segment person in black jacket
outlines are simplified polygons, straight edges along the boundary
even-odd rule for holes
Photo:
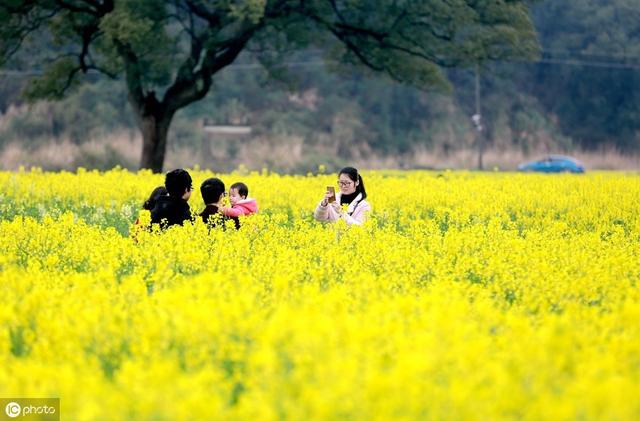
[[[225,227],[225,221],[229,219],[229,217],[224,216],[220,211],[225,194],[225,186],[221,179],[215,178],[209,178],[203,182],[200,188],[203,200],[206,207],[199,215],[202,219],[210,228],[217,227]],[[239,227],[239,221],[237,217],[231,217],[237,230]]]
[[[187,220],[191,219],[190,207],[187,203],[191,195],[192,188],[192,179],[188,172],[182,169],[177,169],[167,173],[165,179],[165,185],[168,195],[159,197],[154,207],[151,211],[151,220],[152,224],[159,224],[164,228],[174,225],[181,225]]]

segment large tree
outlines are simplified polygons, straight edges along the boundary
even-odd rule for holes
[[[114,78],[124,75],[130,102],[143,136],[143,148],[140,166],[158,172],[162,170],[170,124],[177,110],[203,98],[209,91],[215,74],[234,62],[242,51],[251,49],[267,67],[277,68],[285,53],[302,48],[314,48],[340,66],[362,66],[398,81],[426,88],[447,84],[440,67],[470,65],[483,61],[535,55],[537,47],[536,34],[530,23],[527,0],[243,0],[0,0],[0,64],[6,64],[19,57],[31,65],[42,65],[43,75],[34,79],[26,92],[31,99],[59,99],[84,80],[83,75],[98,72]],[[43,55],[36,44],[45,42],[54,45]]]

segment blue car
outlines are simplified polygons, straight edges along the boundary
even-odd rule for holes
[[[524,171],[554,173],[568,172],[575,173],[585,173],[584,165],[574,158],[558,155],[551,155],[539,160],[527,162],[519,165],[517,170]]]

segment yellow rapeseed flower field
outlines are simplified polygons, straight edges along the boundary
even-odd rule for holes
[[[219,176],[228,184],[243,180],[260,205],[261,213],[245,220],[241,230],[210,231],[200,222],[157,233],[134,229],[132,221],[149,219],[139,208],[154,187],[163,183],[163,176],[115,169],[107,172],[47,173],[38,170],[0,173],[0,397],[60,397],[62,419],[190,420],[195,419],[406,419],[631,420],[640,418],[640,174],[597,172],[581,176],[500,173],[370,171],[363,174],[374,213],[363,227],[317,223],[311,216],[327,185],[335,185],[336,174],[299,176],[238,172]],[[195,212],[204,208],[197,188],[212,172],[192,170],[195,188],[190,204]]]

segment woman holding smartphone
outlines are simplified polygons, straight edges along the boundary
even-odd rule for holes
[[[335,194],[335,189],[331,186],[328,187],[323,200],[319,203],[314,213],[314,218],[319,221],[324,222],[334,222],[343,218],[348,225],[361,225],[366,219],[368,214],[371,210],[370,204],[365,200],[367,196],[363,181],[361,176],[355,168],[349,167],[345,167],[339,173],[338,184],[340,191]],[[343,210],[343,205],[347,206],[346,210]]]

